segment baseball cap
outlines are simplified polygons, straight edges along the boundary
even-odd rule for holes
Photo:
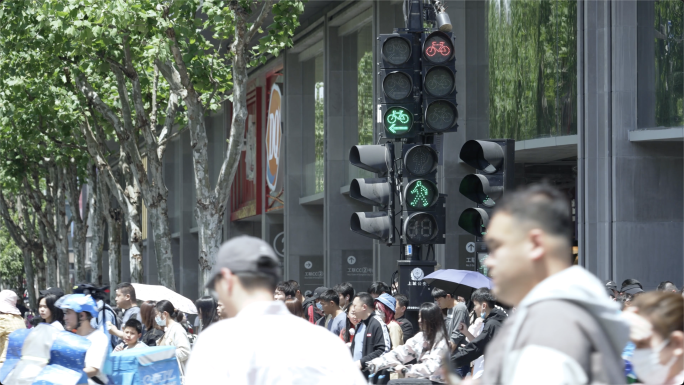
[[[219,275],[221,268],[228,268],[234,273],[253,273],[273,276],[279,281],[281,277],[281,265],[272,248],[264,241],[258,238],[249,236],[240,236],[231,239],[223,244],[218,252],[216,263],[213,268],[210,277],[206,285],[209,290],[213,289],[215,279]]]
[[[46,296],[51,294],[57,296],[57,297],[61,297],[65,294],[63,290],[57,287],[49,287],[49,288],[42,290],[40,290],[40,295],[42,296]]]
[[[317,299],[323,294],[327,291],[330,290],[326,287],[319,287],[315,289],[312,296],[312,299]]]
[[[622,292],[625,293],[633,295],[635,294],[642,293],[645,291],[637,284],[630,284],[622,288]]]
[[[617,286],[615,282],[613,281],[607,281],[605,284],[606,288],[610,289],[611,290],[616,290],[617,292]]]

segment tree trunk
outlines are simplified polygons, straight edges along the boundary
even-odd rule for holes
[[[110,208],[106,214],[106,220],[108,228],[108,239],[109,247],[108,252],[110,297],[113,302],[114,301],[115,295],[115,288],[121,281],[121,211],[117,208]]]
[[[126,228],[128,232],[129,248],[129,261],[131,282],[142,283],[144,280],[144,270],[142,260],[143,240],[141,226],[141,216],[138,210],[141,202],[141,190],[139,185],[133,176],[129,162],[123,151],[120,152],[120,170],[126,185],[125,195],[127,199],[126,222]],[[119,202],[120,207],[122,202]]]
[[[27,249],[23,249],[22,253],[24,261],[24,267],[26,278],[26,282],[27,286],[26,290],[28,291],[29,297],[30,306],[33,311],[38,309],[37,305],[35,284],[34,281],[34,274],[31,257],[31,251]]]
[[[57,258],[57,252],[55,244],[49,239],[44,225],[41,222],[39,225],[40,235],[41,241],[44,246],[46,263],[46,287],[58,287],[57,270],[56,264]]]
[[[43,251],[44,253],[42,246],[41,248],[35,247],[37,248],[32,248],[32,252],[34,257],[33,261],[34,260],[36,267],[35,271],[36,281],[39,290],[49,287],[46,280],[46,275],[45,268],[46,268]]]
[[[84,201],[84,207],[81,207],[83,195],[82,181],[78,175],[77,165],[73,163],[64,168],[64,183],[70,204],[71,210],[71,219],[73,223],[73,229],[72,246],[74,257],[74,270],[75,282],[80,283],[86,282],[86,273],[85,269],[86,255],[86,244],[88,227],[89,207],[89,200]]]
[[[103,282],[102,270],[102,255],[104,242],[105,220],[103,213],[101,200],[105,199],[109,199],[109,192],[101,176],[98,177],[95,165],[90,168],[89,184],[88,182],[90,197],[90,207],[91,239],[90,245],[91,249],[91,259],[90,263],[91,269],[91,281],[98,286],[102,286]]]
[[[68,239],[68,223],[66,215],[66,194],[63,181],[64,177],[59,167],[56,167],[55,177],[56,191],[54,196],[55,200],[54,230],[56,235],[57,261],[58,275],[58,286],[63,289],[66,293],[71,293],[72,284],[70,279],[69,266]]]
[[[209,256],[216,256],[221,245],[222,239],[223,213],[216,213],[215,210],[202,210],[196,209],[196,216],[199,229],[200,253],[201,283],[202,287],[209,280],[212,266],[208,262],[213,259]]]
[[[158,278],[160,284],[172,290],[176,291],[173,261],[171,250],[171,236],[168,219],[168,213],[165,199],[158,201],[159,206],[152,209],[148,209],[151,221],[150,222],[153,229],[155,251],[158,271]]]

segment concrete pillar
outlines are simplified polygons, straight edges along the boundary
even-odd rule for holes
[[[284,216],[285,240],[285,258],[284,275],[286,279],[294,279],[302,283],[300,259],[312,256],[322,259],[323,255],[323,208],[319,206],[300,205],[300,198],[305,196],[303,190],[304,166],[302,156],[302,148],[304,141],[304,101],[313,101],[313,86],[305,89],[303,85],[305,79],[302,63],[299,62],[299,53],[284,52],[284,73],[285,77],[283,107],[284,128],[282,156],[283,160],[280,167],[285,167],[284,182],[284,192],[285,210]]]
[[[629,141],[629,132],[637,129],[637,115],[653,109],[639,110],[637,101],[638,85],[655,80],[643,79],[636,83],[638,56],[647,56],[653,60],[653,52],[643,51],[639,45],[637,17],[639,6],[636,1],[578,2],[583,24],[580,34],[583,41],[582,68],[584,95],[578,94],[581,110],[578,173],[580,181],[580,252],[583,264],[601,279],[611,279],[619,282],[627,278],[638,278],[646,289],[653,289],[662,279],[681,283],[683,246],[681,240],[683,230],[682,177],[684,170],[682,159],[683,149],[682,142],[652,142],[634,143]]]

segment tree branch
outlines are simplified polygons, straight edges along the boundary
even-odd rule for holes
[[[255,21],[245,35],[245,41],[247,42],[251,41],[256,34],[266,18],[269,12],[271,7],[272,9],[273,0],[266,0],[263,5],[259,15]]]
[[[28,241],[25,235],[13,220],[11,215],[4,195],[3,194],[2,189],[0,189],[0,213],[9,232],[15,242],[20,249],[27,249]]]
[[[78,74],[76,77],[76,84],[79,90],[86,98],[90,106],[94,106],[97,111],[110,123],[121,140],[127,139],[129,135],[124,128],[122,122],[113,110],[105,103],[101,99],[97,93],[82,74]]]

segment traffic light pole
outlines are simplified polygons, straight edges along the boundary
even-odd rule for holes
[[[437,175],[440,148],[435,145],[435,136],[457,131],[457,121],[454,43],[449,17],[441,0],[403,0],[405,28],[394,28],[393,33],[378,35],[377,52],[378,71],[376,80],[379,91],[377,101],[379,139],[376,145],[359,145],[351,147],[349,160],[352,165],[376,173],[376,178],[356,178],[350,184],[350,197],[377,208],[371,212],[356,212],[351,216],[350,229],[359,234],[382,242],[389,246],[399,246],[398,268],[400,275],[400,292],[409,296],[407,318],[415,320],[421,303],[432,300],[429,288],[422,279],[434,270],[436,263],[430,256],[430,249],[436,244],[444,244],[446,231],[446,194],[440,194]]]

